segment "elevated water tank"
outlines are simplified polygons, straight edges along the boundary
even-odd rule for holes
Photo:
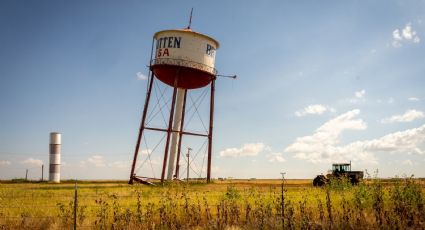
[[[195,32],[189,29],[182,30],[165,30],[157,32],[154,36],[155,42],[155,59],[152,60],[151,69],[157,78],[169,86],[185,89],[192,89],[204,87],[209,84],[216,74],[215,65],[215,59],[216,51],[219,47],[219,43],[215,39],[203,34]]]

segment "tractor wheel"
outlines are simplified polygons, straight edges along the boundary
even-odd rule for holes
[[[357,177],[355,176],[351,176],[350,179],[351,184],[354,185],[358,185],[359,181]]]
[[[313,186],[317,186],[315,187],[319,186],[320,187],[325,185],[326,183],[326,179],[323,175],[319,175],[315,177],[313,181]]]

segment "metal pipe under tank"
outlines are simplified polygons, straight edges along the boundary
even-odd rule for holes
[[[60,174],[61,154],[61,134],[56,132],[51,132],[50,135],[49,156],[49,182],[61,183],[60,182]]]
[[[170,152],[168,166],[167,180],[172,180],[173,178],[175,167],[178,148],[179,136],[180,126],[182,118],[182,114],[184,98],[185,90],[178,87],[177,92],[177,97],[176,101],[174,118],[173,125],[173,130],[177,132],[172,132],[171,141]],[[178,175],[175,176],[178,178]]]

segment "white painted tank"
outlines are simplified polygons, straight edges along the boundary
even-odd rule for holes
[[[50,135],[49,156],[49,181],[52,182],[59,183],[60,181],[60,174],[61,154],[61,134],[56,132],[51,132]]]
[[[216,51],[219,47],[219,43],[215,39],[203,34],[195,32],[189,29],[182,30],[166,30],[155,33],[154,38],[156,42],[155,57],[151,64],[153,72],[159,80],[171,86],[186,89],[200,88],[208,85],[216,74],[215,65],[215,61]]]

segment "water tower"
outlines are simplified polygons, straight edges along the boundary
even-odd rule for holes
[[[207,172],[206,179],[208,183],[211,178],[211,167],[213,124],[215,80],[217,76],[217,72],[215,68],[215,59],[216,51],[219,47],[219,43],[214,39],[206,35],[191,30],[189,21],[189,26],[184,29],[176,29],[159,31],[153,35],[151,61],[150,61],[147,92],[138,136],[133,159],[129,183],[132,184],[134,180],[143,183],[149,183],[146,178],[135,173],[135,168],[144,131],[148,130],[162,132],[166,133],[164,152],[161,174],[160,181],[171,180],[179,173],[179,162],[182,151],[182,135],[202,136],[208,139],[207,152]],[[209,115],[208,134],[189,132],[183,129],[187,95],[189,90],[202,88],[210,86]],[[171,98],[171,105],[169,111],[167,128],[148,127],[146,124],[146,119],[151,98],[153,82],[157,80],[164,82],[168,87],[172,87],[173,91]]]

